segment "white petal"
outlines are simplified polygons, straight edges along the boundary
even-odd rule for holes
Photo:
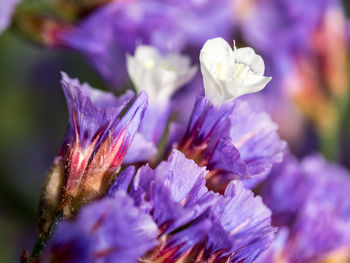
[[[135,50],[135,56],[127,55],[127,69],[130,77],[137,91],[140,92],[142,89],[148,93],[150,101],[160,101],[164,102],[168,101],[175,91],[192,79],[197,70],[196,67],[191,67],[190,62],[190,58],[177,53],[166,55],[161,54],[157,49],[151,46],[140,46]]]
[[[244,47],[246,48],[240,48],[236,49],[233,51],[233,55],[234,59],[236,59],[238,63],[242,63],[248,66],[255,72],[260,75],[264,75],[265,67],[264,62],[261,56],[257,55],[253,49],[249,47]]]
[[[204,45],[200,53],[200,58],[201,70],[203,77],[205,92],[208,98],[215,104],[220,104],[238,97],[242,95],[262,90],[271,79],[263,76],[265,68],[263,60],[260,56],[256,54],[252,48],[236,48],[233,50],[225,40],[221,38],[215,38],[207,41]]]

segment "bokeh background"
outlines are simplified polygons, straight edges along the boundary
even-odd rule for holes
[[[59,82],[60,78],[60,71],[65,71],[70,75],[101,89],[108,89],[108,85],[104,82],[102,78],[86,61],[80,53],[71,50],[47,48],[30,40],[11,26],[0,37],[0,245],[0,262],[17,262],[22,248],[31,249],[37,236],[36,227],[36,219],[37,207],[40,195],[40,189],[54,157],[61,144],[66,128],[68,115],[64,98]],[[350,1],[344,0],[345,9],[348,17],[350,13]],[[307,152],[298,151],[300,157]],[[343,164],[347,166],[346,158],[342,159]],[[312,144],[312,138],[308,141]]]

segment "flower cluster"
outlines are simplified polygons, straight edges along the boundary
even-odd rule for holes
[[[73,49],[82,53],[113,90],[117,89],[119,96],[97,89],[61,73],[61,84],[67,102],[69,117],[66,134],[42,189],[39,211],[39,238],[31,256],[23,255],[22,262],[71,262],[224,263],[305,263],[350,262],[350,173],[338,165],[329,163],[319,155],[310,155],[299,161],[290,151],[277,132],[278,126],[272,119],[282,115],[282,134],[295,136],[299,117],[291,113],[290,96],[314,125],[314,131],[327,143],[337,137],[342,118],[349,109],[349,98],[345,96],[349,81],[345,70],[349,28],[339,0],[132,0],[90,0],[84,1],[52,0],[50,4],[55,14],[36,14],[32,11],[14,15],[15,27],[27,29],[32,38],[49,46]],[[0,33],[9,25],[17,0],[0,2]],[[235,41],[231,44],[226,41],[234,31],[244,42],[252,45],[262,57],[249,47],[237,48]],[[271,105],[259,106],[253,93],[261,92],[267,85],[272,86],[263,96]],[[260,108],[271,111],[272,117]]]
[[[96,90],[62,73],[62,84],[70,113],[68,131],[44,186],[41,202],[40,217],[41,237],[49,237],[47,246],[34,260],[45,262],[208,262],[320,262],[347,258],[350,242],[350,203],[345,200],[350,188],[350,178],[346,171],[325,161],[317,156],[311,156],[300,163],[286,149],[286,143],[279,138],[276,126],[267,113],[255,109],[239,96],[263,89],[270,79],[264,76],[264,61],[250,48],[231,48],[225,40],[216,38],[207,41],[200,53],[200,66],[203,77],[203,89],[199,89],[191,114],[186,123],[183,118],[175,119],[173,114],[182,112],[171,103],[177,89],[190,81],[197,69],[186,56],[177,53],[165,54],[150,46],[139,46],[134,54],[126,57],[127,70],[138,94],[129,91],[117,98],[111,93]],[[261,196],[255,196],[251,189],[256,189]]]
[[[227,262],[321,262],[346,260],[350,249],[350,203],[345,198],[350,189],[349,175],[342,168],[329,164],[320,157],[312,156],[300,162],[286,150],[286,144],[277,133],[277,126],[267,114],[241,96],[261,91],[272,78],[265,76],[265,62],[253,49],[232,47],[223,38],[212,38],[205,43],[199,54],[200,66],[192,65],[190,57],[170,50],[178,50],[186,44],[180,40],[189,36],[198,38],[200,44],[203,36],[194,36],[192,29],[184,30],[182,23],[173,27],[174,31],[163,30],[145,34],[146,39],[132,52],[137,34],[124,39],[115,39],[122,28],[116,20],[112,27],[101,27],[102,19],[111,19],[117,14],[123,19],[133,20],[128,16],[137,13],[135,2],[118,1],[107,5],[77,27],[61,31],[57,35],[60,44],[84,49],[96,64],[101,66],[100,72],[115,85],[121,82],[127,72],[136,92],[128,90],[117,98],[112,93],[98,90],[63,73],[61,83],[67,101],[69,116],[67,132],[43,187],[39,212],[39,250],[32,254],[27,262],[181,262],[185,263],[196,262],[214,263]],[[144,1],[146,5],[139,15],[149,17],[148,23],[156,23],[159,9],[157,1]],[[195,98],[181,95],[181,88],[190,83],[197,86]],[[165,4],[162,14],[167,17],[179,11],[170,2]],[[146,29],[139,22],[145,20],[134,16],[135,24],[129,25],[137,31]],[[206,9],[198,8],[188,19],[199,19]],[[115,62],[122,69],[117,77],[112,71]],[[199,67],[202,75],[202,83],[195,76]],[[158,40],[159,36],[167,39],[166,47]],[[189,101],[194,103],[189,107],[180,107]],[[109,42],[96,41],[101,37]],[[115,42],[122,47],[115,48]],[[185,2],[181,8],[187,8]]]
[[[67,131],[43,186],[39,209],[39,239],[30,257],[23,253],[22,262],[110,262],[195,263],[250,262],[267,263],[350,262],[350,173],[340,166],[329,163],[319,155],[310,155],[300,161],[292,154],[278,134],[276,121],[280,124],[282,137],[291,141],[302,134],[299,130],[302,119],[292,105],[293,101],[312,123],[311,136],[319,136],[330,156],[337,154],[338,137],[346,134],[350,101],[346,91],[350,81],[346,69],[350,31],[340,0],[232,0],[87,0],[81,1],[53,0],[48,3],[24,1],[15,9],[20,0],[0,0],[0,34],[12,24],[19,32],[24,31],[30,38],[53,48],[68,48],[82,53],[110,87],[122,95],[117,96],[91,87],[62,73],[61,84],[67,102],[69,117]],[[238,40],[253,47],[238,48],[223,39],[232,39],[233,33]],[[262,91],[269,84],[269,89],[260,96],[250,94]],[[302,152],[305,143],[298,140],[297,148]],[[259,98],[264,98],[263,106],[256,105]],[[341,150],[347,152],[346,145]]]
[[[127,55],[127,69],[138,94],[128,91],[118,98],[109,93],[93,89],[87,84],[82,84],[63,73],[61,82],[66,98],[70,115],[68,130],[62,147],[44,186],[41,202],[40,217],[41,237],[53,235],[46,248],[37,259],[44,262],[152,262],[253,262],[270,247],[277,229],[271,225],[271,211],[264,204],[260,196],[255,196],[251,189],[268,175],[274,163],[281,162],[285,145],[276,132],[276,127],[267,114],[254,110],[238,96],[263,89],[270,79],[263,76],[264,64],[261,58],[248,48],[231,48],[222,38],[207,40],[200,57],[205,93],[199,92],[190,117],[185,125],[173,118],[174,108],[170,102],[175,91],[190,80],[196,72],[196,67],[192,66],[188,57],[176,53],[164,55],[153,47],[139,46],[134,55]]]

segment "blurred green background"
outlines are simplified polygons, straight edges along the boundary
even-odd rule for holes
[[[0,180],[0,262],[18,262],[21,251],[24,247],[31,251],[37,235],[36,228],[36,215],[41,185],[60,146],[67,126],[68,115],[64,98],[60,85],[60,71],[65,71],[71,76],[87,82],[96,87],[105,88],[100,78],[95,74],[82,57],[70,51],[52,50],[41,47],[28,42],[8,29],[0,38]]]

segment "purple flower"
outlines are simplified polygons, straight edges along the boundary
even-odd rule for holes
[[[158,231],[157,227],[150,216],[144,213],[138,208],[134,206],[133,200],[124,193],[119,191],[115,193],[113,198],[105,198],[99,201],[93,203],[83,208],[77,218],[73,221],[63,221],[57,227],[52,240],[49,244],[48,248],[43,257],[46,262],[77,262],[81,263],[90,262],[111,262],[134,263],[149,250],[153,248],[158,244],[157,239]]]
[[[57,209],[58,203],[61,199],[58,209],[63,211],[64,216],[70,216],[76,212],[81,205],[104,195],[118,171],[140,123],[147,105],[147,95],[143,92],[131,102],[133,92],[128,92],[117,99],[110,93],[96,90],[85,84],[81,84],[76,80],[72,80],[63,72],[62,77],[62,84],[68,105],[69,115],[69,128],[59,154],[56,158],[53,168],[47,179],[43,193],[41,210],[43,221],[47,221],[47,214]],[[130,104],[127,111],[121,116],[121,112]]]
[[[9,26],[11,19],[11,17],[16,5],[21,1],[19,0],[2,0],[0,3],[0,34]]]
[[[319,156],[309,156],[299,163],[294,157],[288,156],[281,165],[273,170],[273,172],[264,183],[262,193],[265,203],[272,209],[273,215],[273,221],[275,225],[288,227],[289,232],[282,248],[280,248],[278,253],[283,254],[283,257],[291,262],[318,262],[332,252],[350,245],[350,202],[347,197],[350,190],[350,182],[349,173],[339,166],[328,163]],[[277,253],[277,251],[273,251],[269,253]]]
[[[149,0],[132,0],[128,1],[115,1],[97,10],[75,28],[61,34],[59,38],[60,43],[84,53],[103,77],[116,87],[126,81],[125,53],[132,53],[138,44],[154,45],[164,51],[179,50],[189,46],[201,46],[208,38],[218,36],[227,37],[231,29],[230,16],[227,0],[219,0],[214,3],[210,1],[171,1]]]
[[[295,1],[281,0],[265,0],[255,1],[249,5],[244,1],[239,0],[234,3],[235,8],[234,11],[236,19],[236,23],[241,29],[245,39],[264,53],[274,49],[277,52],[293,49],[299,49],[306,50],[310,48],[311,42],[310,36],[319,25],[325,10],[331,5],[339,4],[339,0],[311,0],[307,2],[300,0]]]
[[[223,193],[228,183],[234,178],[248,179],[246,184],[252,187],[268,173],[274,163],[281,161],[283,151],[285,146],[285,142],[281,141],[276,132],[276,126],[271,120],[266,113],[255,112],[242,100],[230,102],[217,106],[212,105],[208,99],[199,97],[194,109],[186,132],[179,144],[178,149],[185,153],[188,158],[193,158],[200,166],[207,166],[210,171],[207,180],[210,188]],[[250,178],[258,177],[252,181]]]
[[[148,260],[153,260],[161,262],[174,262],[178,260],[187,260],[192,259],[201,262],[221,262],[225,260],[229,262],[252,262],[261,253],[268,248],[272,240],[274,229],[270,224],[271,213],[263,204],[260,197],[255,197],[251,191],[245,188],[241,182],[235,181],[229,184],[224,195],[208,191],[205,185],[208,172],[205,168],[196,165],[194,161],[186,158],[180,151],[173,150],[167,162],[161,162],[154,171],[146,165],[140,168],[132,178],[133,168],[129,168],[120,175],[122,179],[115,182],[108,194],[114,196],[114,191],[122,190],[126,191],[135,199],[135,204],[145,212],[149,213],[158,226],[160,235],[159,234],[160,247],[144,258]]]

